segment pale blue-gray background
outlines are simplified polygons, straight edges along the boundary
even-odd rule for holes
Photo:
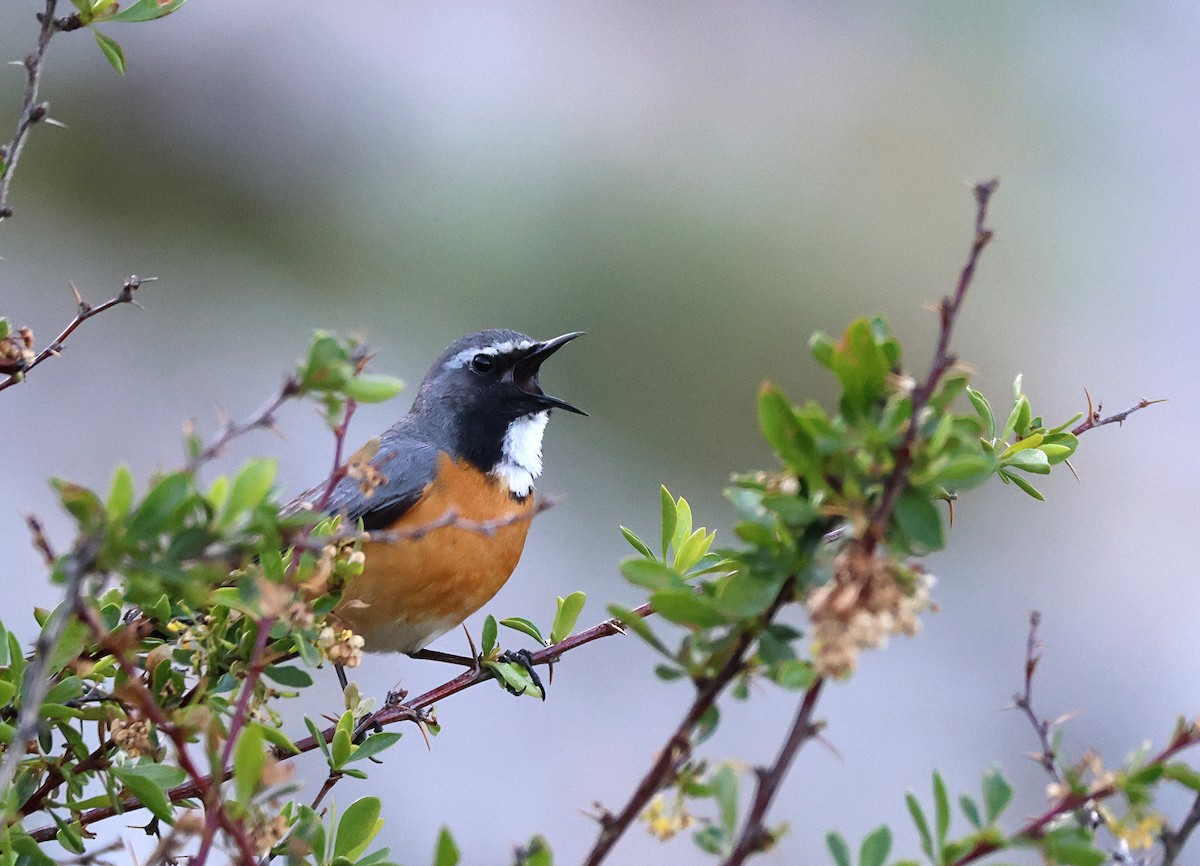
[[[127,461],[139,479],[179,461],[179,425],[190,416],[212,432],[218,407],[243,416],[265,399],[317,327],[362,331],[379,351],[377,367],[416,382],[439,349],[466,330],[505,325],[545,337],[577,328],[590,332],[547,366],[545,384],[593,414],[552,419],[542,487],[565,501],[537,521],[518,575],[487,610],[549,619],[555,595],[584,588],[592,599],[582,621],[599,620],[605,602],[638,600],[617,574],[620,522],[653,532],[660,481],[692,500],[700,519],[730,538],[721,489],[731,471],[770,464],[753,420],[755,387],[771,377],[798,399],[832,394],[805,347],[808,334],[878,310],[888,315],[923,371],[935,322],[922,308],[951,286],[970,240],[970,182],[999,175],[989,248],[956,340],[983,390],[1000,401],[1020,370],[1038,409],[1058,418],[1082,408],[1085,385],[1114,411],[1143,396],[1172,398],[1124,426],[1091,433],[1075,463],[1082,479],[1053,478],[1045,505],[999,486],[960,501],[949,552],[930,559],[942,608],[919,638],[866,657],[854,682],[831,688],[820,709],[839,757],[817,744],[803,752],[771,816],[794,830],[765,863],[825,862],[821,836],[835,826],[854,840],[885,819],[900,829],[897,854],[917,854],[902,796],[940,766],[955,790],[970,790],[997,759],[1022,787],[1013,820],[1043,807],[1041,771],[1021,756],[1035,744],[1020,717],[998,711],[1019,684],[1027,610],[1042,609],[1049,648],[1038,695],[1046,714],[1082,710],[1067,732],[1070,752],[1093,745],[1113,763],[1148,737],[1161,744],[1176,714],[1197,712],[1195,521],[1196,360],[1200,23],[1194,4],[642,4],[227,3],[197,0],[164,22],[108,28],[130,57],[124,80],[109,68],[85,31],[53,40],[43,95],[68,129],[38,128],[13,188],[16,218],[0,226],[0,311],[47,341],[72,312],[68,280],[99,302],[130,272],[162,278],[141,295],[147,312],[123,308],[89,324],[24,387],[0,395],[4,622],[30,636],[29,605],[54,602],[20,515],[40,513],[62,545],[69,539],[44,481],[51,474],[103,486],[114,463]],[[596,800],[618,807],[684,708],[688,687],[654,685],[649,654],[635,639],[609,639],[566,660],[545,705],[480,687],[439,707],[445,729],[430,752],[410,734],[368,784],[343,783],[336,800],[375,790],[387,803],[386,841],[409,866],[428,862],[439,825],[452,825],[469,864],[504,863],[510,846],[545,831],[563,865],[579,861],[596,829],[580,812]],[[797,699],[769,689],[727,709],[725,727],[704,753],[756,762],[771,758]],[[311,411],[291,408],[282,419],[287,438],[251,437],[220,468],[250,454],[278,455],[285,494],[324,474],[330,446]],[[357,675],[370,691],[429,688],[448,672],[430,664],[370,657]],[[37,2],[21,0],[0,7],[0,60],[19,59],[33,43]],[[635,831],[614,863],[708,863],[686,838],[662,847]],[[372,436],[406,406],[406,400],[360,412],[352,438]],[[0,121],[13,121],[22,78],[15,66],[0,78]],[[312,712],[336,700],[331,674],[321,682]]]

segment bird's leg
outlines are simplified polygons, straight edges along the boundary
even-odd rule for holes
[[[342,692],[344,693],[348,685],[348,680],[346,675],[344,666],[340,664],[335,664],[334,666]]]
[[[534,684],[540,692],[543,702],[546,698],[546,689],[535,670],[530,652],[526,649],[521,649],[514,651],[505,651],[498,657],[497,661],[516,664],[525,670]],[[517,691],[505,681],[504,686],[510,693],[519,696],[525,691]]]

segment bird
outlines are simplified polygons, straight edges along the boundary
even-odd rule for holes
[[[392,532],[392,539],[363,541],[364,567],[349,581],[334,615],[363,639],[363,649],[469,663],[475,660],[425,650],[428,644],[458,625],[492,599],[511,576],[522,554],[535,504],[534,482],[542,471],[542,438],[552,409],[583,415],[588,413],[543,391],[538,380],[542,364],[566,344],[584,334],[578,330],[541,342],[515,330],[489,329],[465,335],[447,347],[425,375],[408,413],[346,462],[355,469],[339,480],[324,502],[324,511],[369,531]],[[318,485],[294,500],[311,505],[322,497],[327,485]],[[506,657],[532,669],[527,652]],[[341,665],[336,667],[343,690],[348,685]]]

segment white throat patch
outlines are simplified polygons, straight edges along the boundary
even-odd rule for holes
[[[540,475],[542,470],[542,439],[549,415],[549,411],[542,411],[533,415],[521,417],[510,423],[502,443],[502,456],[491,472],[502,480],[513,494],[523,497],[532,492],[534,479]]]

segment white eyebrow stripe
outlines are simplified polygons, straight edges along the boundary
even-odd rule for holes
[[[467,349],[460,352],[448,360],[444,365],[444,369],[452,369],[465,366],[475,355],[480,354],[492,356],[507,354],[514,351],[529,349],[537,343],[531,340],[520,340],[518,341],[509,341]]]

